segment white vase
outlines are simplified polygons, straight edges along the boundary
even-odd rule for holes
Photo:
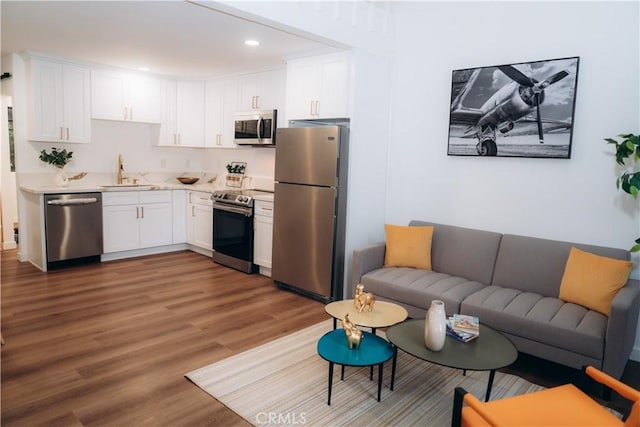
[[[68,185],[69,181],[68,177],[66,173],[63,168],[57,168],[55,176],[55,180],[56,186],[58,186],[63,187]]]
[[[446,335],[446,315],[443,301],[437,300],[433,300],[427,313],[425,320],[425,344],[428,349],[432,351],[440,351],[444,346]]]

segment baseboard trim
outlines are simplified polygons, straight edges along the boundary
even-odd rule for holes
[[[191,249],[185,244],[176,244],[174,245],[160,246],[156,247],[132,250],[105,254],[101,255],[101,260],[102,262],[122,259],[141,256],[157,254]]]
[[[16,249],[17,247],[16,241],[12,240],[10,241],[3,242],[2,247],[3,251],[4,250]]]

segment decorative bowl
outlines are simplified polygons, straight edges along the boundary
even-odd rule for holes
[[[178,177],[177,180],[183,184],[193,184],[200,180],[196,177]]]

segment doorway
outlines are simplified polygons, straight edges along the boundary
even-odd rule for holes
[[[12,97],[3,95],[1,99],[0,132],[0,233],[2,240],[1,250],[15,249],[17,245],[18,214],[17,205],[17,196],[15,170],[15,159],[13,147],[13,118]]]

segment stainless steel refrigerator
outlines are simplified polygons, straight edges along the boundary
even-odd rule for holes
[[[308,122],[291,123],[299,127],[281,128],[277,130],[275,161],[275,180],[273,238],[272,278],[280,286],[323,301],[342,300],[345,251],[346,203],[349,127],[344,125],[326,125]]]

